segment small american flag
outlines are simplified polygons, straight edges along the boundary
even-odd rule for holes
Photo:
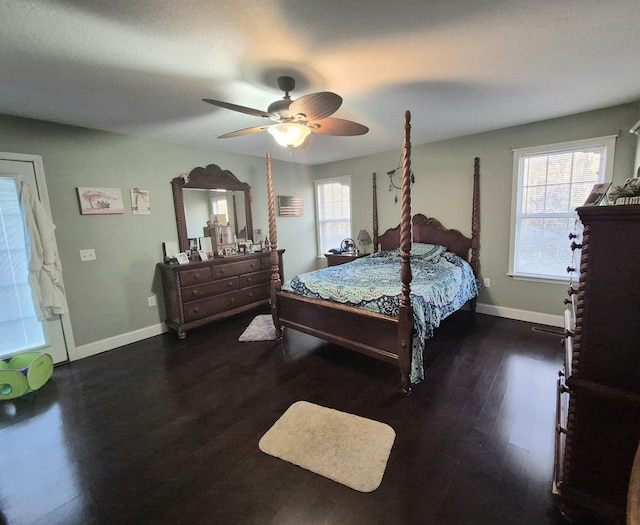
[[[278,196],[278,207],[280,216],[303,216],[303,201],[302,197],[298,196]]]

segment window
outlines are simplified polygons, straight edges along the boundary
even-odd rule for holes
[[[351,237],[351,212],[350,189],[350,177],[339,177],[341,178],[324,179],[320,181],[315,181],[316,193],[316,199],[318,255],[321,256],[333,248],[339,248],[342,240]]]
[[[615,143],[615,136],[522,149],[514,150],[514,191],[512,207],[512,225],[509,274],[515,277],[550,280],[555,282],[568,280],[567,267],[571,259],[568,235],[575,230],[576,208],[583,205],[593,186],[599,183],[611,181]]]
[[[15,179],[11,177],[0,177],[0,357],[11,355],[19,351],[45,345],[46,341],[43,327],[36,314],[28,278],[29,274],[29,265],[28,248],[24,220]]]
[[[220,221],[225,226],[230,218],[228,212],[228,206],[226,194],[222,196],[215,196],[210,199],[211,209],[211,214],[217,216]]]

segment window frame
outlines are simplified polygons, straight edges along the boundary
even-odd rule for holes
[[[521,213],[521,207],[523,187],[522,183],[524,174],[522,168],[526,157],[558,154],[586,148],[603,148],[601,164],[604,168],[604,173],[600,174],[598,183],[612,182],[616,140],[617,135],[605,136],[523,148],[513,149],[513,168],[509,258],[508,275],[513,279],[556,284],[566,284],[571,280],[568,274],[566,279],[555,276],[518,273],[515,269],[515,257],[519,234],[519,228]],[[566,217],[579,218],[574,208],[573,212],[567,212]],[[569,249],[569,243],[567,239],[567,261],[570,262],[571,256]],[[559,213],[552,213],[549,217],[558,217]]]
[[[321,185],[338,183],[349,187],[349,233],[348,237],[353,238],[353,212],[351,175],[340,176],[314,180],[314,194],[316,217],[316,240],[317,258],[324,258],[325,255],[322,249],[321,234],[321,227],[323,223],[321,220],[320,215],[321,209],[319,199],[319,188]]]

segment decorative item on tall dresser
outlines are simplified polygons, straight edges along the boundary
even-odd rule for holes
[[[602,183],[600,184],[595,184],[583,205],[586,206],[593,206],[597,205],[601,203],[609,188],[612,183]]]
[[[575,250],[581,249],[578,286],[570,286],[567,302],[571,307],[567,314],[565,370],[561,373],[558,391],[558,416],[555,491],[559,496],[563,513],[573,522],[625,525],[628,493],[633,462],[640,438],[640,281],[638,277],[638,262],[640,258],[640,243],[634,241],[640,237],[640,206],[595,206],[576,209],[584,228],[581,243],[572,238],[571,248]]]
[[[189,173],[175,178],[171,181],[175,208],[179,247],[182,252],[190,249],[188,238],[199,238],[204,234],[208,236],[221,232],[205,229],[209,226],[230,226],[230,233],[224,239],[229,239],[229,235],[234,235],[239,238],[253,231],[250,186],[236,178],[233,173],[214,164],[193,168]],[[235,244],[235,239],[222,249],[227,248]],[[220,218],[224,219],[224,224],[220,224]]]
[[[405,112],[404,132],[401,223],[378,237],[377,208],[374,200],[373,226],[374,236],[382,251],[349,262],[296,276],[283,284],[276,274],[272,278],[271,305],[274,324],[279,332],[283,326],[312,335],[387,362],[397,364],[400,370],[402,392],[409,393],[413,382],[418,382],[423,376],[423,360],[425,341],[439,324],[439,314],[443,318],[460,308],[469,300],[473,312],[477,288],[479,217],[479,158],[474,163],[472,209],[472,238],[466,237],[459,231],[446,229],[438,220],[419,214],[411,216],[410,175],[410,112]],[[278,242],[273,200],[273,181],[270,158],[267,154],[267,183],[269,199],[270,240]],[[442,292],[446,308],[432,300],[427,290]],[[433,271],[442,277],[437,283],[427,281]],[[415,272],[416,278],[412,280],[412,268],[415,264],[426,271]],[[453,272],[460,278],[454,280],[444,276]],[[377,195],[374,176],[373,196]]]
[[[634,204],[640,204],[640,178],[638,177],[626,179],[624,186],[616,186],[610,193],[609,198],[615,205]]]

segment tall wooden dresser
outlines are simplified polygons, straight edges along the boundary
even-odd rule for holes
[[[558,415],[555,488],[560,498],[563,512],[568,519],[577,523],[598,522],[622,525],[626,524],[626,505],[630,474],[640,438],[640,206],[635,205],[582,207],[577,210],[584,228],[581,245],[572,242],[572,249],[581,248],[578,287],[569,290],[573,307],[566,316],[566,336],[567,360],[558,385]]]
[[[269,302],[271,277],[270,254],[266,252],[241,255],[225,258],[214,258],[209,260],[182,265],[158,264],[162,280],[167,326],[177,331],[179,338],[185,338],[189,330],[250,309]],[[283,277],[282,250],[278,250],[280,275],[281,281]]]

